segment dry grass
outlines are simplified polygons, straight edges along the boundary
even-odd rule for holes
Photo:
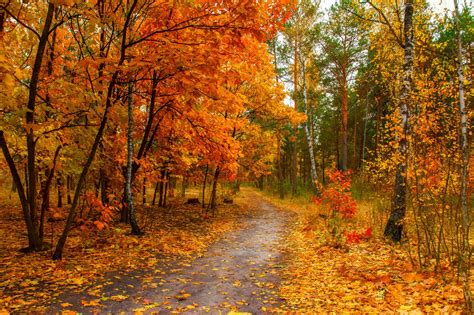
[[[413,265],[407,252],[403,247],[389,244],[381,236],[387,216],[386,201],[366,198],[358,203],[358,212],[355,218],[343,223],[343,227],[350,230],[371,226],[375,232],[370,240],[357,244],[344,244],[335,246],[328,228],[327,219],[320,216],[327,214],[327,210],[314,205],[305,198],[298,198],[281,200],[261,193],[259,194],[269,202],[298,214],[289,234],[282,245],[286,253],[286,262],[288,266],[284,270],[285,278],[280,294],[286,301],[283,312],[292,311],[307,313],[333,312],[338,313],[377,313],[381,312],[426,313],[461,313],[463,308],[463,293],[461,285],[455,281],[446,282],[437,273],[420,271]]]

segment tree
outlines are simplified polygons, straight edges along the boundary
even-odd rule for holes
[[[36,126],[38,118],[35,116],[36,112],[36,102],[38,94],[39,85],[42,75],[42,66],[47,44],[51,34],[51,30],[57,27],[65,21],[57,21],[58,24],[53,24],[53,16],[55,11],[55,7],[53,3],[49,3],[43,17],[44,22],[40,31],[36,31],[31,27],[25,27],[37,37],[38,42],[36,46],[36,51],[29,79],[28,91],[28,95],[26,103],[23,107],[25,110],[25,118],[24,120],[27,157],[27,181],[24,187],[19,175],[17,166],[11,155],[3,130],[0,131],[0,146],[6,160],[16,186],[21,203],[28,236],[28,246],[27,251],[34,251],[43,249],[42,239],[39,235],[43,233],[39,229],[37,217],[37,211],[36,200],[37,196],[36,179],[37,170],[36,163],[36,153],[37,139],[35,133]],[[13,5],[4,4],[2,9],[3,13],[16,20],[20,24],[25,25],[11,11]],[[45,189],[49,190],[50,181]],[[2,33],[4,20],[2,18]],[[46,193],[43,197],[47,198],[49,197]]]
[[[470,265],[471,249],[469,233],[470,227],[470,220],[468,204],[468,197],[467,193],[470,152],[467,131],[467,125],[468,109],[465,104],[464,87],[463,58],[463,49],[460,22],[460,15],[458,5],[458,1],[454,0],[454,16],[456,32],[457,52],[457,60],[458,64],[457,69],[458,74],[459,98],[460,124],[460,152],[462,159],[461,165],[460,194],[462,217],[462,240],[461,271],[463,279],[463,288],[466,305],[466,309],[469,313],[474,311],[474,306],[471,294],[469,277],[470,273]]]
[[[128,118],[127,123],[127,162],[126,167],[125,186],[126,206],[128,211],[131,228],[131,233],[135,235],[140,235],[141,233],[140,229],[137,222],[134,205],[132,191],[132,185],[133,143],[133,135],[132,137],[133,129],[133,84],[129,83],[128,91],[127,104],[127,114]]]
[[[406,204],[407,184],[406,180],[407,162],[406,157],[407,153],[409,125],[409,109],[410,95],[412,88],[412,81],[414,57],[413,2],[412,0],[406,0],[404,8],[404,21],[403,32],[405,41],[404,48],[404,71],[399,103],[400,123],[400,127],[402,131],[402,135],[398,140],[398,152],[400,157],[396,169],[392,208],[390,216],[385,228],[384,235],[397,242],[401,240],[403,227],[402,219],[404,219],[406,211]]]
[[[319,44],[321,50],[319,66],[326,78],[331,78],[327,82],[334,82],[337,92],[336,99],[340,102],[341,124],[341,152],[340,167],[343,171],[348,169],[348,141],[349,105],[349,94],[350,82],[354,79],[354,75],[357,70],[358,65],[363,61],[366,51],[364,37],[365,39],[364,31],[359,22],[349,9],[361,11],[359,7],[352,8],[356,5],[347,1],[331,6],[328,21],[320,25],[318,45]]]

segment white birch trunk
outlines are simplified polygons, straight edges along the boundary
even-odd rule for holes
[[[385,228],[384,235],[396,242],[400,241],[402,237],[403,225],[403,221],[406,211],[406,195],[407,191],[406,187],[407,153],[409,125],[409,108],[408,104],[410,99],[410,94],[412,90],[412,79],[414,64],[413,9],[413,0],[406,0],[404,8],[404,35],[405,39],[404,56],[404,71],[399,104],[399,110],[401,118],[401,126],[403,133],[398,140],[398,151],[400,158],[396,171],[392,209],[389,219]]]
[[[301,77],[303,85],[303,104],[305,113],[307,117],[307,121],[304,125],[304,128],[307,140],[308,147],[310,159],[310,167],[312,184],[315,191],[319,196],[319,189],[317,173],[315,156],[314,155],[314,138],[312,133],[312,129],[309,125],[310,121],[307,98],[306,77],[305,69],[305,65],[304,61],[301,61]]]
[[[467,135],[467,109],[465,102],[463,63],[462,44],[459,16],[458,0],[454,0],[454,7],[456,31],[458,62],[458,70],[459,100],[460,122],[460,146],[462,161],[460,194],[462,218],[462,229],[463,233],[461,250],[461,274],[463,282],[463,289],[467,313],[472,313],[474,309],[472,301],[472,297],[469,280],[471,249],[469,241],[469,232],[470,220],[467,193],[467,181],[468,175],[470,150]]]

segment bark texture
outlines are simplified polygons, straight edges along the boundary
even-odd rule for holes
[[[467,125],[468,109],[465,104],[464,78],[463,67],[463,62],[462,41],[459,17],[458,1],[454,0],[456,33],[458,60],[458,78],[459,100],[460,122],[460,146],[462,161],[460,194],[462,218],[462,231],[463,235],[462,239],[461,268],[461,273],[463,284],[463,289],[467,313],[473,314],[474,310],[469,278],[470,276],[470,269],[471,247],[469,242],[470,238],[469,234],[470,220],[467,189],[470,151],[467,133]]]
[[[397,166],[395,180],[392,205],[392,210],[388,221],[385,228],[384,235],[391,238],[394,242],[399,242],[402,237],[403,225],[402,220],[404,219],[406,211],[406,197],[407,193],[406,184],[407,156],[407,138],[409,130],[409,106],[410,94],[412,90],[412,80],[414,53],[413,18],[413,0],[408,0],[405,2],[404,23],[404,34],[405,38],[404,57],[404,74],[399,105],[399,110],[401,118],[401,128],[403,133],[398,140],[399,145],[398,150],[400,159]]]

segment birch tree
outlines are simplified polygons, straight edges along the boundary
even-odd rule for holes
[[[404,219],[406,211],[406,200],[407,190],[406,186],[407,154],[409,123],[409,108],[410,94],[412,90],[412,77],[414,65],[414,43],[415,45],[413,26],[413,0],[406,0],[404,7],[404,21],[403,30],[405,42],[404,45],[404,56],[403,79],[399,101],[400,125],[402,133],[398,140],[398,148],[399,160],[396,167],[395,182],[394,187],[391,213],[384,231],[384,235],[391,238],[394,241],[401,241],[403,226],[402,220]]]
[[[465,103],[464,78],[463,67],[463,56],[462,37],[460,25],[460,15],[458,5],[458,1],[454,0],[454,16],[456,32],[457,55],[458,63],[457,70],[458,74],[459,98],[460,126],[460,146],[462,162],[461,166],[460,193],[462,220],[462,231],[463,235],[462,240],[461,265],[461,271],[463,283],[463,288],[466,305],[466,309],[468,313],[472,313],[474,309],[470,287],[469,275],[470,273],[470,267],[471,249],[469,241],[470,218],[469,213],[467,188],[470,152],[467,131],[467,125],[468,109]]]

